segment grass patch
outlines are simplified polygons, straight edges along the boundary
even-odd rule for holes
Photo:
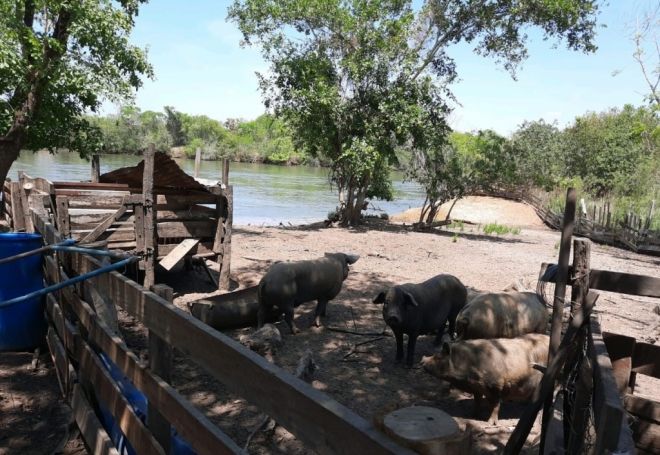
[[[447,226],[448,229],[458,229],[462,232],[464,231],[465,225],[464,221],[460,220],[451,220],[453,221],[449,224]]]
[[[510,227],[505,225],[501,225],[497,223],[490,223],[483,226],[483,232],[487,235],[495,234],[496,235],[507,235],[505,234],[517,235],[521,232],[520,228],[516,227]]]

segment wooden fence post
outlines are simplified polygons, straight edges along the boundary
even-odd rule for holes
[[[588,356],[582,356],[582,349],[585,345],[588,334],[588,325],[585,323],[578,333],[577,349],[566,363],[580,362],[580,372],[576,381],[575,397],[573,402],[565,401],[564,416],[570,418],[569,425],[564,426],[568,429],[567,442],[568,440],[567,453],[574,454],[581,453],[585,438],[588,432],[589,411],[591,404],[593,381],[592,371]],[[582,317],[585,322],[589,320],[584,313],[589,288],[590,276],[590,257],[591,241],[577,238],[573,243],[573,277],[571,297],[571,318]]]
[[[195,158],[194,167],[194,177],[197,178],[199,177],[200,168],[201,164],[201,148],[197,147],[199,148],[196,148]]]
[[[149,329],[148,337],[150,370],[156,375],[168,383],[171,381],[171,376],[173,353],[172,347]],[[148,405],[147,426],[151,431],[156,439],[160,444],[166,454],[170,454],[171,436],[171,431],[170,424],[150,401]],[[173,288],[162,284],[153,285],[153,292],[169,302],[173,302]]]
[[[229,184],[229,160],[226,158],[223,159],[222,172],[222,183],[226,188]]]
[[[224,290],[228,290],[230,285],[231,246],[233,219],[233,187],[228,185],[224,190],[226,197],[226,218],[224,222],[224,235],[222,247],[223,256],[222,257],[222,263],[220,268],[219,289]]]
[[[568,269],[576,206],[576,192],[574,188],[569,188],[567,192],[560,244],[557,276],[554,295],[550,341],[548,360],[548,365],[555,356],[559,348],[561,340],[562,320],[563,310],[565,301],[566,287],[568,276]],[[542,431],[540,445],[540,452],[543,452],[545,430],[547,426],[548,417],[550,416],[553,402],[553,397],[550,393],[544,404],[542,420]]]
[[[100,158],[98,154],[94,154],[91,158],[91,182],[94,183],[98,183],[100,180]]]
[[[25,218],[23,214],[23,209],[20,197],[20,182],[10,182],[10,202],[12,213],[11,217],[12,219],[12,226],[11,226],[14,231],[21,231],[25,230]]]
[[[22,213],[24,220],[23,222],[25,231],[29,233],[34,233],[34,227],[32,221],[29,204],[28,197],[29,192],[33,189],[34,184],[23,171],[18,171],[19,179],[19,195],[20,203],[22,207]]]
[[[157,257],[157,244],[156,237],[157,235],[155,198],[153,193],[154,181],[154,167],[155,145],[150,143],[144,154],[143,184],[144,236],[145,272],[144,287],[148,289],[152,287],[155,283],[155,264]]]

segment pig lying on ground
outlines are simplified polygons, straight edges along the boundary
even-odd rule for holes
[[[349,266],[357,261],[360,256],[341,253],[326,253],[325,257],[313,260],[294,262],[282,262],[273,264],[261,280],[258,287],[259,308],[258,313],[258,327],[261,328],[265,322],[269,311],[276,307],[283,313],[285,320],[293,334],[299,333],[293,321],[294,308],[305,302],[317,300],[315,315],[315,325],[320,327],[320,317],[325,316],[327,302],[332,299],[340,292],[342,285],[348,274]]]
[[[403,333],[408,335],[406,366],[412,368],[416,340],[419,335],[437,331],[435,342],[440,345],[445,328],[446,323],[449,322],[449,334],[453,335],[456,316],[466,303],[467,289],[456,277],[449,275],[439,275],[419,284],[404,284],[395,286],[386,291],[380,292],[373,302],[378,303],[383,303],[383,317],[385,321],[392,329],[395,335],[397,348],[396,361],[400,362],[403,358]]]
[[[471,299],[458,315],[456,321],[457,340],[470,339],[511,338],[528,333],[545,333],[548,325],[549,315],[544,304],[534,292],[501,292],[481,294]]]
[[[469,340],[443,344],[441,352],[430,356],[423,357],[422,362],[424,369],[441,379],[448,381],[454,387],[473,394],[475,399],[475,415],[478,411],[483,397],[488,405],[490,416],[487,422],[497,425],[500,404],[500,400],[521,401],[530,400],[543,374],[532,366],[535,364],[546,365],[549,345],[549,336],[541,334],[528,334],[517,338],[505,338],[482,340]]]

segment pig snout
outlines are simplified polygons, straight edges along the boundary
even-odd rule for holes
[[[384,314],[384,319],[387,324],[391,327],[396,327],[402,325],[403,319],[401,313],[396,305],[387,305],[383,312]]]

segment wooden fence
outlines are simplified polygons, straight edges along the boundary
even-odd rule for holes
[[[660,255],[660,231],[650,229],[651,221],[655,205],[652,205],[646,218],[630,212],[626,215],[625,219],[617,223],[613,220],[609,203],[602,205],[593,204],[589,206],[582,204],[576,214],[574,234],[588,238],[596,242],[621,247],[635,252],[647,254]],[[532,206],[543,222],[550,227],[557,230],[561,229],[562,221],[562,214],[549,208],[548,194],[526,189],[505,190],[496,189],[489,191],[483,191],[472,193],[476,195],[493,196],[524,202]]]
[[[539,281],[555,283],[552,332],[550,354],[548,366],[531,403],[526,409],[507,444],[505,453],[513,454],[520,451],[539,411],[544,403],[540,448],[540,453],[582,453],[586,450],[596,453],[634,453],[636,448],[656,452],[660,446],[660,403],[633,395],[635,374],[644,374],[660,378],[660,347],[639,342],[639,350],[635,339],[602,332],[598,320],[591,314],[599,295],[594,290],[660,298],[660,278],[590,269],[590,241],[576,238],[573,242],[573,265],[567,265],[573,231],[575,208],[575,192],[569,189],[562,225],[562,237],[558,265],[542,264]],[[562,336],[562,315],[565,305],[565,285],[571,286],[570,317]],[[628,412],[633,415],[631,433]]]
[[[257,406],[290,431],[308,447],[319,453],[411,453],[377,431],[371,424],[328,396],[282,370],[233,340],[179,309],[166,299],[115,271],[85,282],[81,288],[68,288],[48,297],[47,308],[49,324],[48,342],[63,393],[71,403],[81,434],[94,453],[116,453],[95,414],[95,403],[102,403],[112,414],[133,447],[140,454],[165,453],[168,445],[170,424],[199,454],[240,453],[240,447],[178,393],[164,378],[168,371],[159,372],[157,365],[145,366],[131,350],[103,322],[90,304],[83,299],[85,287],[92,287],[142,323],[149,330],[150,359],[162,358],[162,350],[174,348],[188,356],[231,390]],[[106,355],[149,400],[149,413],[146,423],[140,420],[119,390],[118,386],[102,365],[98,353]],[[45,272],[49,285],[99,267],[100,263],[89,255],[75,254],[71,260],[60,261],[52,255],[45,258]],[[31,218],[35,228],[50,245],[64,239],[48,219],[44,206],[31,211]]]

